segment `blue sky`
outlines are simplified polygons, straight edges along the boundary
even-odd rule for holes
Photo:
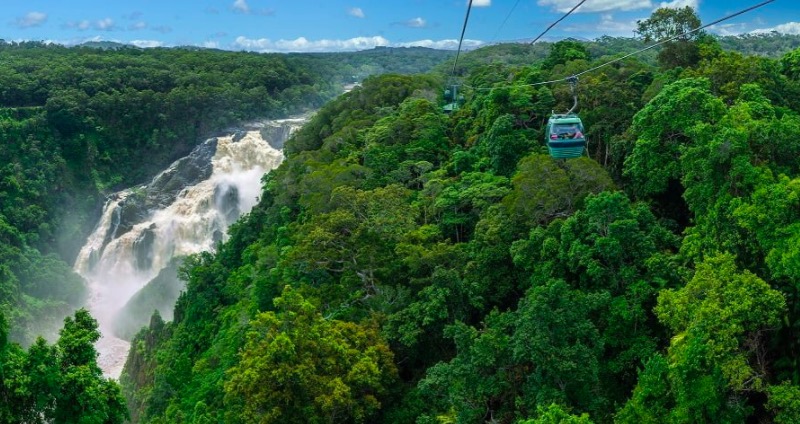
[[[400,46],[417,45],[441,48],[455,48],[468,0],[105,0],[0,0],[3,6],[0,15],[0,38],[7,40],[46,40],[69,45],[92,40],[108,40],[135,44],[143,47],[158,46],[193,45],[234,50],[270,51],[332,51],[365,49],[380,45]],[[636,20],[648,17],[659,6],[677,7],[687,5],[694,6],[705,23],[759,2],[759,0],[588,0],[576,12],[547,34],[554,37],[594,38],[602,35],[631,36]],[[466,45],[474,47],[483,43],[533,38],[579,0],[473,0],[473,8],[466,34]],[[713,29],[715,33],[730,34],[776,30],[780,32],[800,34],[800,0],[777,0],[767,6],[729,21]]]

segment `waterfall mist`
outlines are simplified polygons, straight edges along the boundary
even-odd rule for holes
[[[304,118],[268,122],[227,136],[209,139],[194,149],[190,155],[177,161],[153,179],[150,184],[121,191],[109,197],[99,222],[78,255],[73,268],[87,280],[90,294],[87,306],[99,323],[102,338],[97,344],[100,365],[106,375],[118,379],[127,355],[132,330],[147,324],[154,308],[166,319],[171,319],[174,302],[181,288],[176,276],[177,262],[187,255],[213,249],[216,243],[225,238],[227,229],[241,214],[249,212],[256,203],[261,191],[261,178],[263,174],[278,166],[284,157],[279,149],[290,133],[301,125]],[[148,291],[141,291],[152,279],[154,286]],[[136,294],[135,305],[125,306]]]

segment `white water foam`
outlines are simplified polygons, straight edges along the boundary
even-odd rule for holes
[[[161,209],[150,211],[149,218],[117,238],[114,226],[119,222],[114,215],[119,213],[118,204],[137,190],[130,189],[117,193],[106,203],[100,222],[78,255],[74,269],[87,280],[90,295],[87,307],[98,322],[102,336],[96,346],[99,354],[98,363],[107,377],[119,378],[130,347],[128,341],[115,337],[112,332],[114,316],[129,300],[176,257],[214,249],[214,234],[226,234],[228,225],[223,208],[215,198],[215,194],[235,188],[238,195],[238,208],[241,213],[248,213],[256,203],[261,190],[261,178],[263,174],[278,166],[284,158],[282,152],[271,147],[268,142],[262,139],[260,131],[249,131],[240,139],[234,142],[234,136],[217,138],[217,149],[212,161],[213,170],[209,179],[183,189],[173,203]],[[146,268],[135,264],[134,243],[142,238],[145,231],[151,231],[154,237]],[[292,130],[299,128],[303,120],[275,121],[279,125],[290,125]],[[104,245],[107,238],[112,240]]]

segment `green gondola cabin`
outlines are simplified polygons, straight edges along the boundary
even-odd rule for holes
[[[545,132],[546,142],[550,154],[553,158],[562,159],[576,158],[583,155],[586,144],[583,125],[580,119],[576,114],[570,113],[566,114],[554,114],[549,118]]]

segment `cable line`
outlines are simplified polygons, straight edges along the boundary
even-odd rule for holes
[[[580,76],[625,59],[629,57],[643,52],[676,39],[690,34],[725,21],[764,6],[775,1],[776,0],[765,0],[763,2],[742,10],[733,14],[729,15],[707,24],[663,40],[639,50],[621,57],[578,73],[574,76]]]
[[[547,33],[551,29],[560,22],[570,15],[587,0],[582,0],[577,4],[569,11],[564,15],[549,26],[531,42],[528,44],[532,45]]]
[[[456,68],[461,49],[470,13],[473,1],[474,0],[469,0],[468,6],[465,18],[460,37],[456,56],[454,62],[452,73],[453,76],[455,76]]]
[[[520,84],[517,86],[536,86],[556,83],[570,80],[570,78],[577,77],[597,70],[609,65],[646,51],[676,39],[682,37],[728,20],[764,6],[777,0],[766,0],[762,2],[716,20],[712,22],[671,37],[664,39],[644,48],[611,60],[567,77],[534,83],[526,84]],[[469,87],[475,90],[490,90],[494,87]]]
[[[493,43],[496,39],[502,29],[520,2],[520,0],[517,0],[501,24],[497,31],[496,31],[489,44]]]

